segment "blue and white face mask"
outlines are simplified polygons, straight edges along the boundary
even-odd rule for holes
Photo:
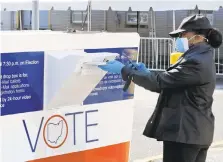
[[[178,52],[185,53],[189,48],[189,42],[187,38],[177,38],[176,41],[176,49]]]
[[[195,37],[195,36],[199,36],[207,40],[208,43],[208,39],[200,35],[195,35],[190,38],[191,39],[185,38],[177,38],[176,41],[176,49],[178,52],[185,53],[189,48],[189,41],[193,40]]]

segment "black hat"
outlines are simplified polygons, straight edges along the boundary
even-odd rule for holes
[[[213,28],[208,19],[208,18],[200,14],[198,14],[184,18],[177,30],[171,32],[168,34],[172,37],[176,37],[181,33],[185,31],[191,31],[203,29],[211,29]]]

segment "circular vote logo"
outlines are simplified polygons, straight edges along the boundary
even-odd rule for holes
[[[48,147],[53,148],[58,148],[62,146],[65,142],[67,138],[68,134],[68,125],[66,121],[63,116],[57,115],[53,115],[55,116],[51,116],[46,122],[44,126],[43,135],[44,141]]]

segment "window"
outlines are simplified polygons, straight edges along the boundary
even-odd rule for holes
[[[137,25],[137,12],[132,12],[134,13],[127,13],[126,22],[127,25]],[[148,25],[148,13],[139,13],[139,24],[142,25]]]
[[[86,15],[87,17],[87,12],[84,12],[81,11],[77,12],[73,12],[72,15],[72,23],[76,23],[81,24],[85,21],[85,23],[87,23],[87,19]]]

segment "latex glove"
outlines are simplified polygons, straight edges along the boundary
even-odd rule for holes
[[[149,69],[147,69],[144,63],[131,63],[127,65],[123,68],[122,73],[122,77],[124,81],[127,81],[130,75],[132,75],[132,72],[133,74],[135,70],[137,74],[137,70],[138,72],[147,73],[147,74],[150,73]]]
[[[133,63],[133,64],[137,69],[138,71],[147,72],[147,73],[150,72],[148,68],[146,68],[145,64],[140,62],[138,63]]]
[[[108,61],[106,65],[99,65],[98,67],[105,71],[112,73],[116,73],[121,74],[121,71],[122,69],[125,65],[118,61],[114,60],[115,61]]]

